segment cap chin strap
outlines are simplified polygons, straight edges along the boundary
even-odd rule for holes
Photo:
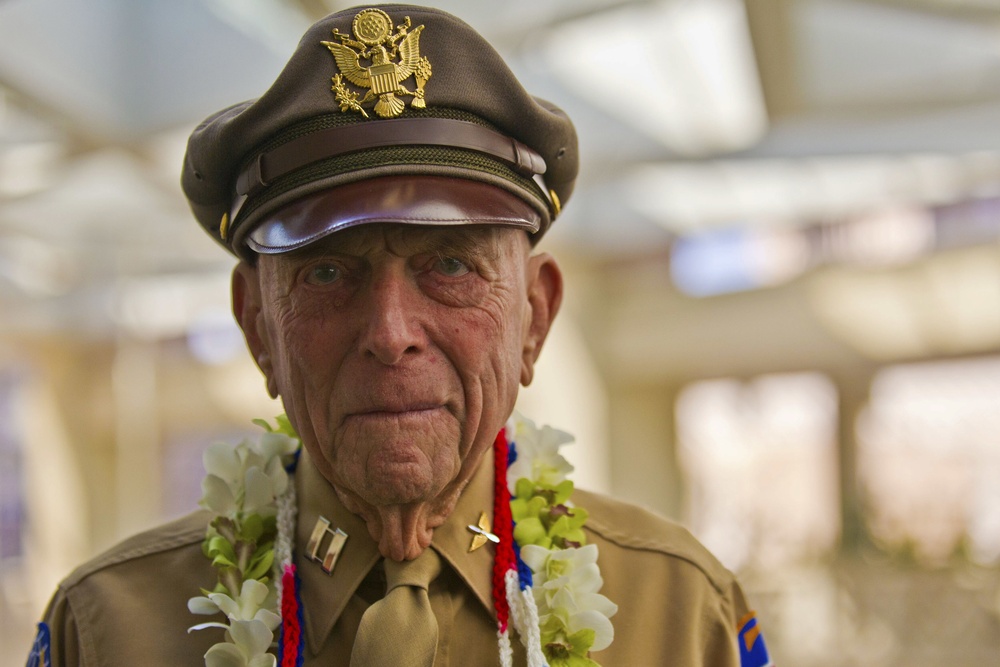
[[[258,155],[237,178],[234,201],[228,217],[231,228],[247,199],[256,195],[278,178],[317,161],[359,151],[380,147],[421,145],[465,149],[480,152],[494,157],[537,184],[554,218],[559,210],[542,176],[546,170],[545,161],[540,154],[521,142],[487,127],[466,121],[440,118],[404,118],[330,128],[296,138],[276,148]]]

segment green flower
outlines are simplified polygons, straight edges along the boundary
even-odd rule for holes
[[[554,546],[558,548],[577,547],[586,544],[586,536],[582,528],[589,514],[582,508],[570,507],[564,504],[572,489],[572,483],[568,481],[559,485],[559,489],[550,491],[533,486],[529,480],[521,479],[517,485],[519,495],[511,501],[512,517],[515,523],[514,536],[519,546],[536,545],[548,549]]]
[[[588,654],[594,642],[594,631],[589,629],[582,629],[574,633],[568,633],[564,624],[557,617],[551,617],[541,625],[541,641],[544,654],[550,667],[600,667],[599,664],[588,658]]]

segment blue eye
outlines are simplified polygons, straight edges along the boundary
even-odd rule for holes
[[[436,270],[445,275],[451,277],[459,277],[470,272],[469,268],[463,261],[450,257],[440,257],[436,264]]]
[[[315,285],[328,285],[338,280],[341,276],[341,271],[339,267],[328,264],[322,264],[310,268],[305,278],[307,283]]]

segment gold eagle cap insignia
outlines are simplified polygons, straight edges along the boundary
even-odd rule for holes
[[[429,60],[419,54],[419,41],[423,25],[411,30],[411,17],[406,17],[401,25],[395,26],[387,13],[377,8],[369,8],[357,13],[352,24],[353,36],[341,33],[335,27],[332,32],[336,41],[322,41],[334,57],[339,73],[332,77],[332,90],[342,112],[356,112],[369,119],[366,106],[374,101],[374,112],[381,118],[396,118],[406,109],[402,97],[412,97],[411,107],[421,109],[426,108],[424,87],[432,72]],[[415,89],[411,90],[401,84],[412,76],[415,81]],[[348,83],[364,92],[363,96],[357,91],[348,87]]]

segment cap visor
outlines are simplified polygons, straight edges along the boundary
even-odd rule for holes
[[[533,233],[538,231],[542,220],[538,211],[522,198],[501,188],[482,182],[443,176],[386,176],[341,185],[306,196],[282,207],[249,232],[244,241],[247,247],[259,254],[278,254],[300,248],[340,230],[370,223],[393,223],[438,226],[484,224],[514,226]]]

